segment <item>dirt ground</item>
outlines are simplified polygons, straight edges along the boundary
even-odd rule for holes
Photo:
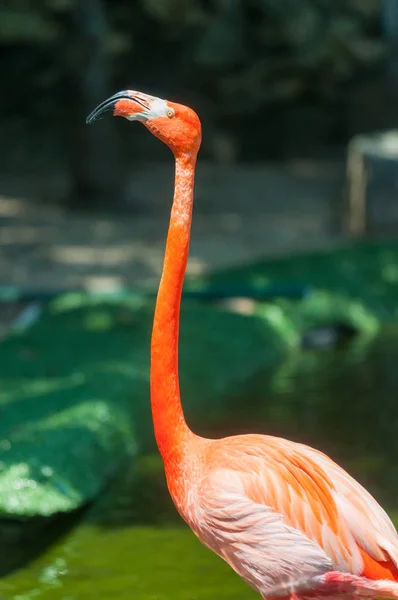
[[[29,289],[63,289],[80,288],[110,290],[125,286],[133,287],[145,284],[157,284],[161,267],[172,193],[173,171],[171,164],[151,164],[135,170],[131,177],[131,192],[145,210],[136,214],[118,214],[111,211],[106,215],[71,212],[41,200],[42,195],[48,195],[57,183],[56,178],[43,181],[2,176],[0,180],[0,285],[14,285]],[[337,227],[344,177],[344,160],[332,162],[301,161],[278,166],[267,164],[228,166],[199,165],[197,178],[191,248],[188,273],[199,274],[214,269],[235,265],[274,253],[290,253],[337,242],[340,237]]]

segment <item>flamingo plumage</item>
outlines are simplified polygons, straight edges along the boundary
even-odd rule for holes
[[[178,374],[178,339],[181,296],[189,249],[196,161],[201,141],[201,123],[195,112],[188,107],[139,92],[127,90],[116,94],[98,106],[86,120],[91,123],[108,110],[131,121],[141,121],[150,132],[169,146],[175,156],[175,188],[162,273],[155,310],[151,347],[150,391],[155,438],[163,460],[169,492],[180,514],[200,540],[229,564],[247,584],[259,592],[264,599],[368,598],[398,598],[398,535],[389,517],[372,496],[344,470],[326,455],[306,445],[267,435],[242,435],[216,439],[205,439],[192,432],[186,423],[181,404]]]

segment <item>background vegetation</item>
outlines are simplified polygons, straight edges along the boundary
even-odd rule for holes
[[[78,199],[84,196],[86,204],[102,196],[106,203],[110,190],[123,189],[123,167],[119,143],[128,144],[129,150],[136,158],[146,160],[163,156],[159,145],[147,151],[147,137],[135,137],[135,142],[111,120],[105,120],[101,127],[85,128],[84,117],[95,104],[114,91],[128,87],[191,103],[200,113],[205,124],[204,154],[219,161],[277,159],[292,155],[312,153],[344,144],[353,133],[394,119],[382,80],[387,39],[383,33],[382,0],[176,0],[40,0],[2,0],[0,7],[0,67],[3,78],[3,93],[0,99],[0,141],[7,150],[7,166],[16,170],[48,168],[49,161],[66,166],[74,173],[71,197]]]

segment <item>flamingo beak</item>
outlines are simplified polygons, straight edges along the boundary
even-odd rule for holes
[[[91,124],[95,121],[100,118],[103,113],[109,111],[113,111],[113,116],[122,116],[132,121],[132,120],[145,121],[152,116],[150,108],[151,103],[150,100],[151,97],[141,93],[128,90],[120,91],[101,103],[90,113],[86,119],[86,124]]]

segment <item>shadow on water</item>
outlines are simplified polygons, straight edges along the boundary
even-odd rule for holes
[[[141,456],[136,465],[126,465],[98,502],[74,522],[77,526],[68,534],[68,527],[29,555],[29,565],[0,579],[0,597],[22,600],[35,597],[54,600],[87,600],[113,598],[127,600],[133,596],[145,600],[211,599],[245,600],[256,597],[223,562],[203,547],[180,519],[168,495],[161,462],[157,454]],[[189,423],[199,434],[214,436],[253,431],[274,434],[309,443],[327,452],[369,488],[388,509],[393,517],[396,509],[398,413],[396,394],[398,387],[398,331],[390,330],[367,346],[355,340],[339,349],[322,351],[306,350],[293,354],[276,368],[260,371],[246,387],[244,397],[240,392],[230,401],[229,408],[212,427],[205,431],[199,427],[199,415]],[[34,546],[42,531],[33,529],[14,546]],[[0,559],[7,555],[7,545],[4,537]]]
[[[80,524],[86,512],[86,509],[82,509],[73,513],[51,518],[39,518],[22,522],[18,520],[0,520],[0,577],[3,577],[23,567],[43,554],[55,544],[61,542],[74,528]]]

